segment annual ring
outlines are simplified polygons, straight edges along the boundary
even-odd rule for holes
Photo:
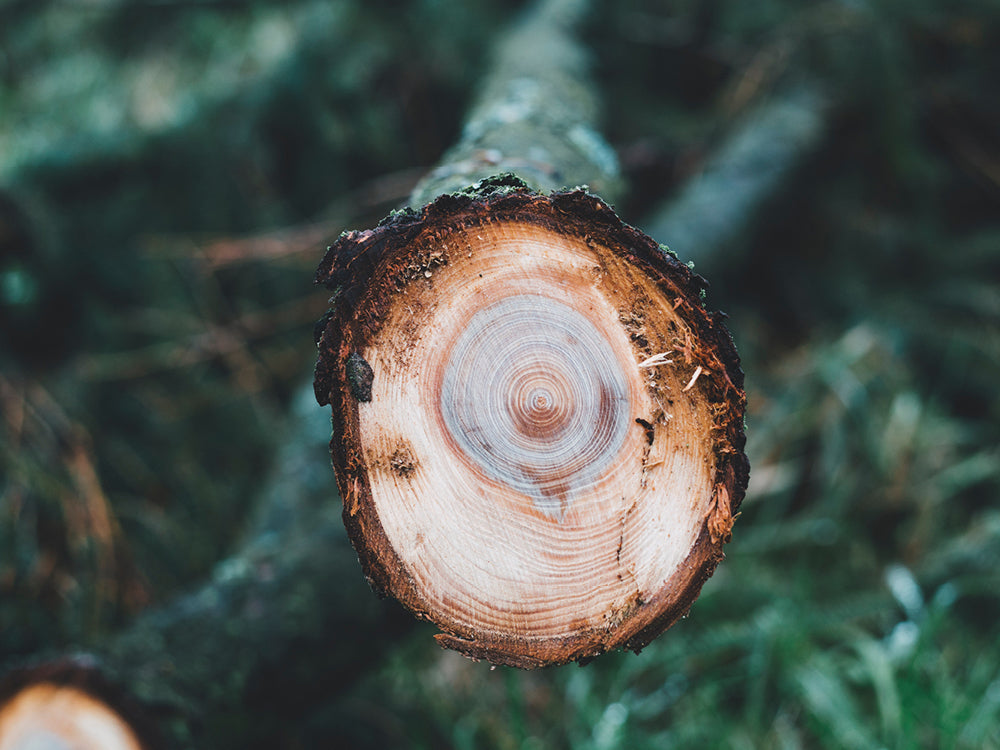
[[[576,494],[588,487],[606,468],[622,447],[630,422],[629,384],[609,342],[593,323],[569,305],[537,294],[516,294],[500,300],[476,313],[453,345],[444,369],[440,403],[443,424],[470,463],[485,475],[525,495],[546,515],[560,518]]]

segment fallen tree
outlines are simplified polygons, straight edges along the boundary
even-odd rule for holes
[[[652,240],[622,223],[604,201],[584,189],[540,193],[586,183],[613,197],[619,183],[614,155],[594,129],[598,106],[585,76],[586,57],[571,33],[584,4],[558,0],[538,4],[501,44],[494,70],[459,142],[411,196],[412,209],[395,214],[374,230],[344,234],[328,253],[317,277],[335,291],[335,306],[319,327],[316,395],[333,405],[333,453],[346,525],[369,582],[441,628],[440,643],[472,656],[524,667],[586,659],[614,647],[641,648],[686,612],[719,561],[748,480],[742,429],[744,397],[736,352],[720,317],[703,309],[703,281]],[[407,625],[367,593],[326,486],[322,413],[300,403],[299,421],[277,459],[280,471],[262,497],[258,522],[237,554],[220,564],[206,586],[159,608],[82,656],[57,656],[10,672],[0,691],[0,736],[17,725],[22,747],[51,731],[43,706],[69,694],[31,692],[39,684],[91,697],[75,704],[116,714],[144,747],[245,746],[349,682]],[[99,747],[77,734],[61,740]]]
[[[333,308],[318,328],[317,399],[333,408],[332,452],[348,530],[371,584],[440,628],[439,643],[473,657],[525,668],[585,659],[617,647],[639,649],[686,613],[720,558],[749,476],[744,453],[742,371],[722,318],[702,306],[703,280],[654,241],[622,223],[608,204],[585,189],[541,193],[584,182],[613,191],[617,175],[612,153],[593,127],[597,109],[586,75],[586,57],[572,34],[585,4],[559,0],[542,3],[503,41],[480,103],[472,110],[461,141],[411,197],[411,208],[395,213],[373,230],[346,233],[329,249],[316,278],[335,293]]]

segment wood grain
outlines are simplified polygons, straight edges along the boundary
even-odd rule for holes
[[[581,659],[620,646],[639,648],[684,613],[717,563],[746,484],[747,468],[742,452],[743,379],[732,343],[719,318],[701,307],[701,280],[639,232],[622,224],[602,201],[580,190],[544,197],[523,189],[490,192],[444,197],[419,213],[400,214],[373,231],[343,236],[320,269],[320,278],[338,290],[337,303],[320,334],[316,389],[320,402],[333,404],[333,456],[351,538],[372,583],[442,629],[442,644],[494,662],[530,666]],[[359,400],[351,387],[347,364],[360,358],[371,368],[370,400]]]

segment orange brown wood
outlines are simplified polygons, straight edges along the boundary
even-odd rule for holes
[[[345,233],[330,250],[316,278],[336,291],[334,306],[318,330],[317,398],[333,408],[332,453],[349,533],[371,583],[441,629],[440,643],[474,657],[525,668],[585,659],[617,647],[639,649],[685,614],[719,561],[746,486],[749,471],[743,451],[744,395],[738,357],[720,316],[703,309],[703,280],[640,232],[623,224],[603,201],[581,190],[543,196],[501,180],[464,193],[444,196],[417,212],[396,213],[373,231]]]
[[[0,750],[37,750],[43,748],[58,750],[143,750],[143,746],[127,721],[106,703],[77,686],[41,682],[27,686],[0,707]]]

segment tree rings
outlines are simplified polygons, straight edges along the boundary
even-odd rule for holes
[[[684,614],[719,561],[748,478],[742,424],[745,399],[738,357],[720,316],[703,309],[703,281],[647,237],[622,223],[601,200],[580,190],[543,196],[518,188],[497,189],[489,183],[461,194],[444,196],[417,212],[396,213],[374,230],[342,234],[321,265],[317,279],[336,291],[333,308],[318,329],[317,398],[332,405],[334,430],[331,447],[349,533],[371,583],[441,629],[440,642],[476,658],[527,667],[584,659],[616,647],[639,649]]]

